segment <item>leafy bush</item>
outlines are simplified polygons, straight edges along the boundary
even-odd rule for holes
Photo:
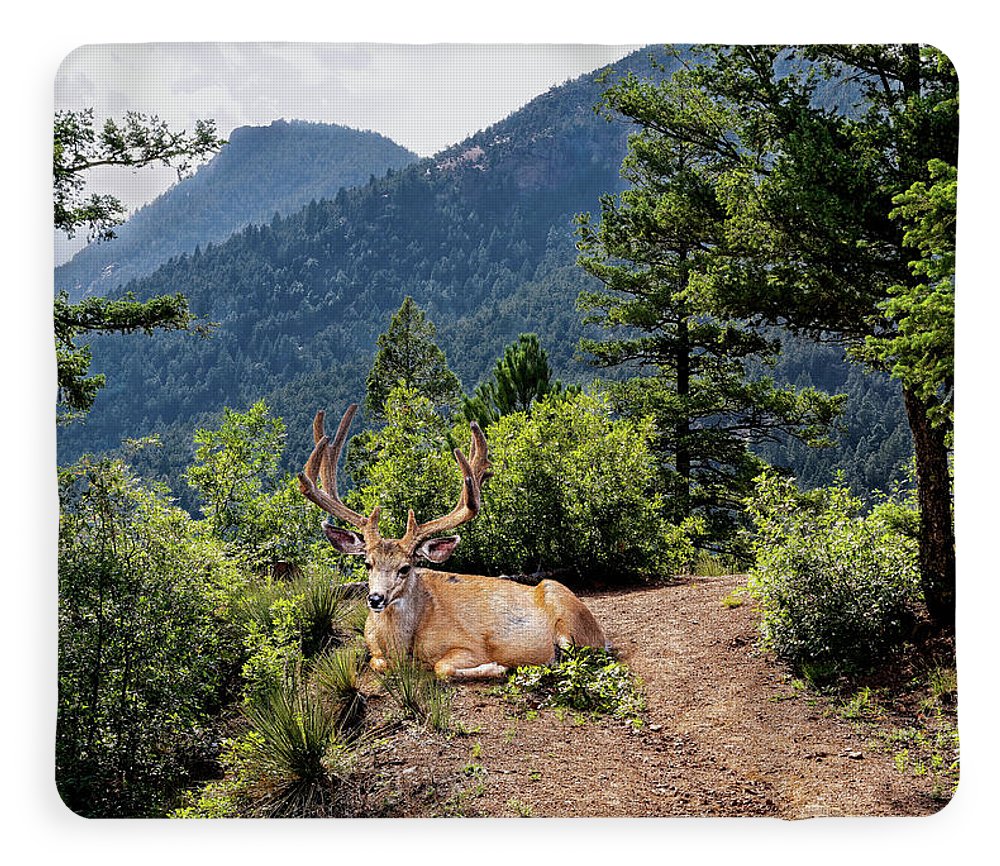
[[[346,593],[344,588],[326,572],[309,570],[289,580],[261,580],[248,587],[240,598],[236,616],[245,629],[253,622],[264,631],[273,630],[276,620],[273,608],[276,602],[289,602],[293,610],[294,628],[304,656],[314,656],[329,643],[342,644],[355,633],[354,620],[359,606],[366,612],[362,602]]]
[[[244,702],[252,702],[277,689],[293,676],[302,659],[301,638],[294,599],[277,598],[267,608],[265,623],[253,618],[247,621],[244,642],[248,658],[241,669],[244,682]]]
[[[656,579],[672,574],[694,555],[690,536],[694,526],[673,527],[662,518],[662,499],[655,487],[655,459],[650,449],[651,421],[612,420],[605,401],[582,393],[548,398],[534,404],[530,413],[517,412],[503,417],[487,431],[494,476],[484,485],[482,513],[463,530],[463,541],[457,552],[458,561],[495,573],[529,572],[540,568],[572,570],[584,579]]]
[[[637,719],[645,707],[638,679],[608,651],[591,647],[571,647],[563,651],[557,664],[550,666],[524,666],[516,669],[502,689],[508,700],[534,708],[561,707],[584,713],[609,715],[624,719]]]
[[[204,526],[168,503],[164,491],[141,483],[120,460],[83,461],[60,471],[59,592],[59,690],[56,742],[56,782],[61,795],[71,810],[86,816],[147,816],[161,811],[199,763],[215,760],[209,718],[227,697],[240,657],[239,636],[224,617],[242,583],[239,573]]]
[[[400,384],[390,392],[385,404],[386,425],[378,431],[359,437],[364,453],[354,455],[357,462],[352,473],[356,487],[347,497],[348,504],[367,516],[377,504],[382,510],[380,529],[384,537],[401,536],[405,530],[408,509],[412,508],[420,521],[448,512],[457,500],[460,487],[460,476],[452,452],[454,445],[448,426],[436,413],[430,400],[411,388]]]
[[[185,472],[188,483],[199,495],[202,510],[213,533],[225,543],[231,555],[242,557],[259,568],[278,561],[300,564],[329,548],[322,536],[317,511],[301,494],[293,477],[280,475],[278,469],[285,439],[285,428],[281,418],[272,418],[266,404],[260,400],[242,414],[226,407],[221,425],[217,430],[200,429],[195,432],[195,463]]]
[[[756,531],[754,545],[756,560],[747,588],[760,605],[764,639],[783,658],[818,675],[867,668],[900,637],[909,615],[907,604],[919,597],[919,580],[915,540],[899,528],[902,522],[898,503],[886,503],[864,515],[861,502],[844,487],[834,486],[800,494],[792,480],[765,474],[757,479],[756,495],[747,503]]]
[[[289,581],[264,581],[247,588],[237,607],[236,615],[243,628],[243,642],[248,656],[243,668],[244,690],[248,699],[271,691],[294,674],[304,659],[313,657],[328,647],[342,645],[355,636],[359,608],[363,602],[345,595],[343,589],[325,575],[321,576],[306,573]]]
[[[547,568],[572,570],[583,578],[657,578],[671,573],[693,555],[690,537],[696,528],[693,522],[677,528],[663,521],[661,496],[655,491],[656,471],[650,445],[651,423],[612,419],[606,402],[580,393],[564,393],[533,403],[530,413],[518,412],[503,417],[486,431],[494,474],[484,485],[480,516],[460,529],[463,539],[451,564],[456,568],[498,574]],[[366,514],[377,504],[384,508],[380,526],[384,535],[403,533],[409,507],[421,521],[449,512],[458,498],[462,479],[453,455],[454,447],[468,448],[469,430],[465,424],[450,430],[426,399],[403,387],[393,390],[386,405],[387,425],[366,439],[365,456],[354,472],[359,487],[348,496],[349,504]]]

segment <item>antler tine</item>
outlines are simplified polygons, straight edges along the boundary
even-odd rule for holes
[[[422,524],[418,524],[411,510],[408,516],[407,529],[404,540],[414,548],[422,541],[438,533],[455,528],[473,519],[478,515],[481,504],[481,484],[491,476],[491,465],[488,459],[488,449],[485,437],[477,423],[473,421],[470,425],[472,435],[469,450],[470,457],[468,460],[459,448],[454,453],[463,478],[463,485],[459,500],[454,509],[448,514]]]
[[[298,476],[300,490],[304,496],[329,513],[361,529],[369,523],[369,519],[349,508],[341,501],[337,489],[337,465],[342,448],[358,405],[352,403],[344,414],[332,445],[324,432],[325,413],[321,410],[317,412],[313,422],[314,448],[302,471]],[[316,483],[318,477],[322,481],[323,489],[319,488]]]
[[[358,404],[351,404],[347,409],[339,425],[332,444],[327,447],[324,459],[321,464],[321,477],[325,489],[336,495],[337,487],[337,475],[339,459],[341,451],[358,408]],[[317,417],[314,421],[314,440],[317,432],[317,419],[319,425],[318,432],[323,433],[323,417],[318,412]]]

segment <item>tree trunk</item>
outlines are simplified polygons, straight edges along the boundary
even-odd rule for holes
[[[904,402],[913,439],[916,460],[918,499],[920,517],[919,560],[923,592],[929,613],[937,624],[948,629],[954,627],[956,574],[954,529],[948,456],[944,431],[933,427],[927,417],[927,406],[909,390],[903,388]]]
[[[675,431],[676,441],[676,453],[675,458],[676,470],[681,479],[679,511],[685,519],[690,516],[691,463],[691,451],[689,442],[690,430],[690,419],[687,414],[690,395],[691,363],[691,349],[687,317],[681,317],[677,327],[676,384],[677,395],[684,410],[683,416],[678,423]]]

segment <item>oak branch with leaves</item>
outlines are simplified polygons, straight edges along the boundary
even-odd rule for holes
[[[136,169],[155,164],[175,167],[180,178],[196,162],[217,151],[226,142],[217,136],[214,121],[198,120],[193,133],[172,130],[160,118],[129,111],[121,122],[109,118],[98,130],[92,109],[59,111],[54,117],[54,226],[71,238],[84,227],[91,242],[113,239],[115,227],[123,223],[126,213],[123,203],[112,195],[85,192],[87,172],[102,165]],[[75,344],[79,336],[90,333],[152,333],[153,329],[187,330],[196,322],[182,294],[165,295],[138,302],[131,294],[118,299],[94,298],[71,304],[67,292],[58,292],[53,306],[57,361],[59,421],[65,423],[88,411],[105,380],[104,374],[90,376],[91,348]]]

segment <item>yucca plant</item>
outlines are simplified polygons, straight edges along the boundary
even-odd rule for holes
[[[340,622],[345,634],[351,637],[363,637],[368,614],[368,608],[363,599],[352,600],[348,599],[345,603],[345,607]]]
[[[292,581],[292,589],[301,599],[300,605],[303,623],[303,651],[306,656],[312,656],[328,645],[340,646],[352,637],[352,628],[349,623],[351,611],[361,606],[357,600],[350,598],[341,586],[332,583],[328,578],[307,574]]]
[[[266,695],[246,705],[243,712],[253,731],[244,739],[243,760],[243,775],[253,779],[250,789],[255,803],[252,809],[255,813],[272,817],[332,816],[337,814],[340,788],[351,767],[353,755],[351,748],[338,735],[339,708],[327,702],[303,683],[301,677],[296,677],[277,686]]]
[[[383,688],[397,704],[406,716],[437,730],[447,730],[450,725],[452,690],[410,656],[404,656],[393,660],[386,672],[379,675],[379,681]]]
[[[358,644],[350,644],[320,655],[313,664],[310,679],[318,694],[339,709],[336,728],[342,739],[353,740],[359,733],[364,719],[367,701],[360,689],[360,681],[366,659],[364,648]]]

